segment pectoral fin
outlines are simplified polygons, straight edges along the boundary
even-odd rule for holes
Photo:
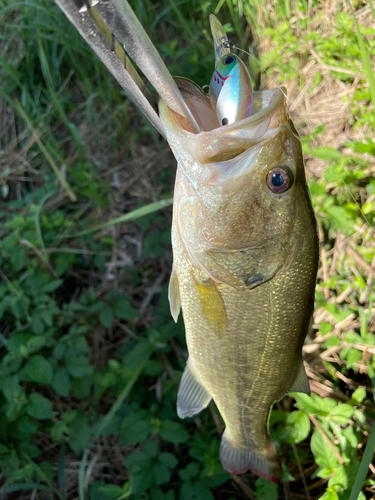
[[[207,407],[211,400],[211,396],[203,386],[198,381],[190,366],[189,359],[184,372],[179,387],[177,397],[177,413],[180,418],[192,417]]]
[[[289,392],[299,392],[304,393],[310,396],[310,388],[309,383],[303,364],[303,362],[301,362],[299,370],[296,378]]]
[[[175,322],[177,322],[180,311],[181,305],[179,286],[177,274],[173,266],[172,272],[169,283],[168,296],[169,301],[170,305],[171,314]]]
[[[227,328],[227,318],[225,306],[222,296],[215,283],[212,279],[207,279],[206,281],[202,282],[195,280],[197,291],[198,289],[200,302],[203,315],[209,326],[220,338],[224,336]]]

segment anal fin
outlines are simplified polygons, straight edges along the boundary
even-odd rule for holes
[[[183,374],[179,387],[177,397],[177,413],[180,418],[192,417],[207,407],[211,400],[211,396],[203,386],[197,379],[192,370],[188,361]]]
[[[296,378],[292,386],[288,392],[299,392],[304,393],[310,396],[310,387],[308,379],[305,370],[304,366],[302,361],[301,361],[298,373]]]
[[[181,305],[179,285],[177,274],[173,266],[169,284],[168,293],[168,297],[170,305],[171,314],[175,322],[177,322],[180,311]]]

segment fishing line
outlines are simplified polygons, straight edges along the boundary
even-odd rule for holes
[[[322,143],[319,137],[315,132],[308,118],[305,118],[294,105],[291,101],[287,95],[278,84],[274,78],[269,73],[261,64],[255,56],[249,52],[237,46],[226,37],[222,35],[219,40],[224,48],[234,49],[234,48],[246,54],[250,57],[257,63],[260,68],[281,91],[289,104],[290,108],[292,108],[300,118],[306,122],[310,131],[321,147],[327,156],[328,159],[328,154],[325,147]],[[343,183],[348,192],[370,229],[373,228],[354,196],[351,190],[340,173],[337,169],[335,165],[333,165],[334,170]]]

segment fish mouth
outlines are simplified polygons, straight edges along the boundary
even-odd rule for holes
[[[267,141],[276,134],[281,124],[287,122],[289,118],[286,106],[286,89],[282,87],[271,90],[254,91],[253,100],[253,112],[251,116],[225,126],[221,126],[206,94],[198,85],[186,78],[176,77],[175,81],[184,99],[202,130],[200,133],[195,133],[186,119],[169,108],[163,100],[159,100],[159,112],[166,131],[169,143],[174,142],[177,137],[186,152],[190,153],[194,160],[202,164],[231,160],[256,144]]]

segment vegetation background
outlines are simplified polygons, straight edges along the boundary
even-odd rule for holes
[[[375,331],[374,314],[375,244],[373,227],[375,199],[375,77],[375,15],[373,6],[360,0],[353,3],[329,0],[190,0],[130,1],[134,9],[173,74],[188,77],[201,85],[208,84],[215,66],[208,17],[213,11],[221,19],[235,44],[259,57],[260,64],[246,57],[256,88],[287,86],[290,109],[302,138],[310,190],[319,226],[321,256],[314,321],[304,349],[305,364],[313,392],[312,398],[300,394],[276,404],[271,419],[271,432],[283,462],[285,481],[278,486],[251,474],[232,478],[221,466],[217,454],[224,423],[213,404],[196,418],[179,421],[175,411],[177,389],[187,355],[182,321],[175,325],[168,310],[167,287],[171,266],[170,225],[175,161],[164,141],[153,130],[51,0],[0,1],[0,327],[0,497],[9,499],[170,500],[286,499],[363,500],[375,497],[375,466],[371,463],[375,442],[374,373]]]

